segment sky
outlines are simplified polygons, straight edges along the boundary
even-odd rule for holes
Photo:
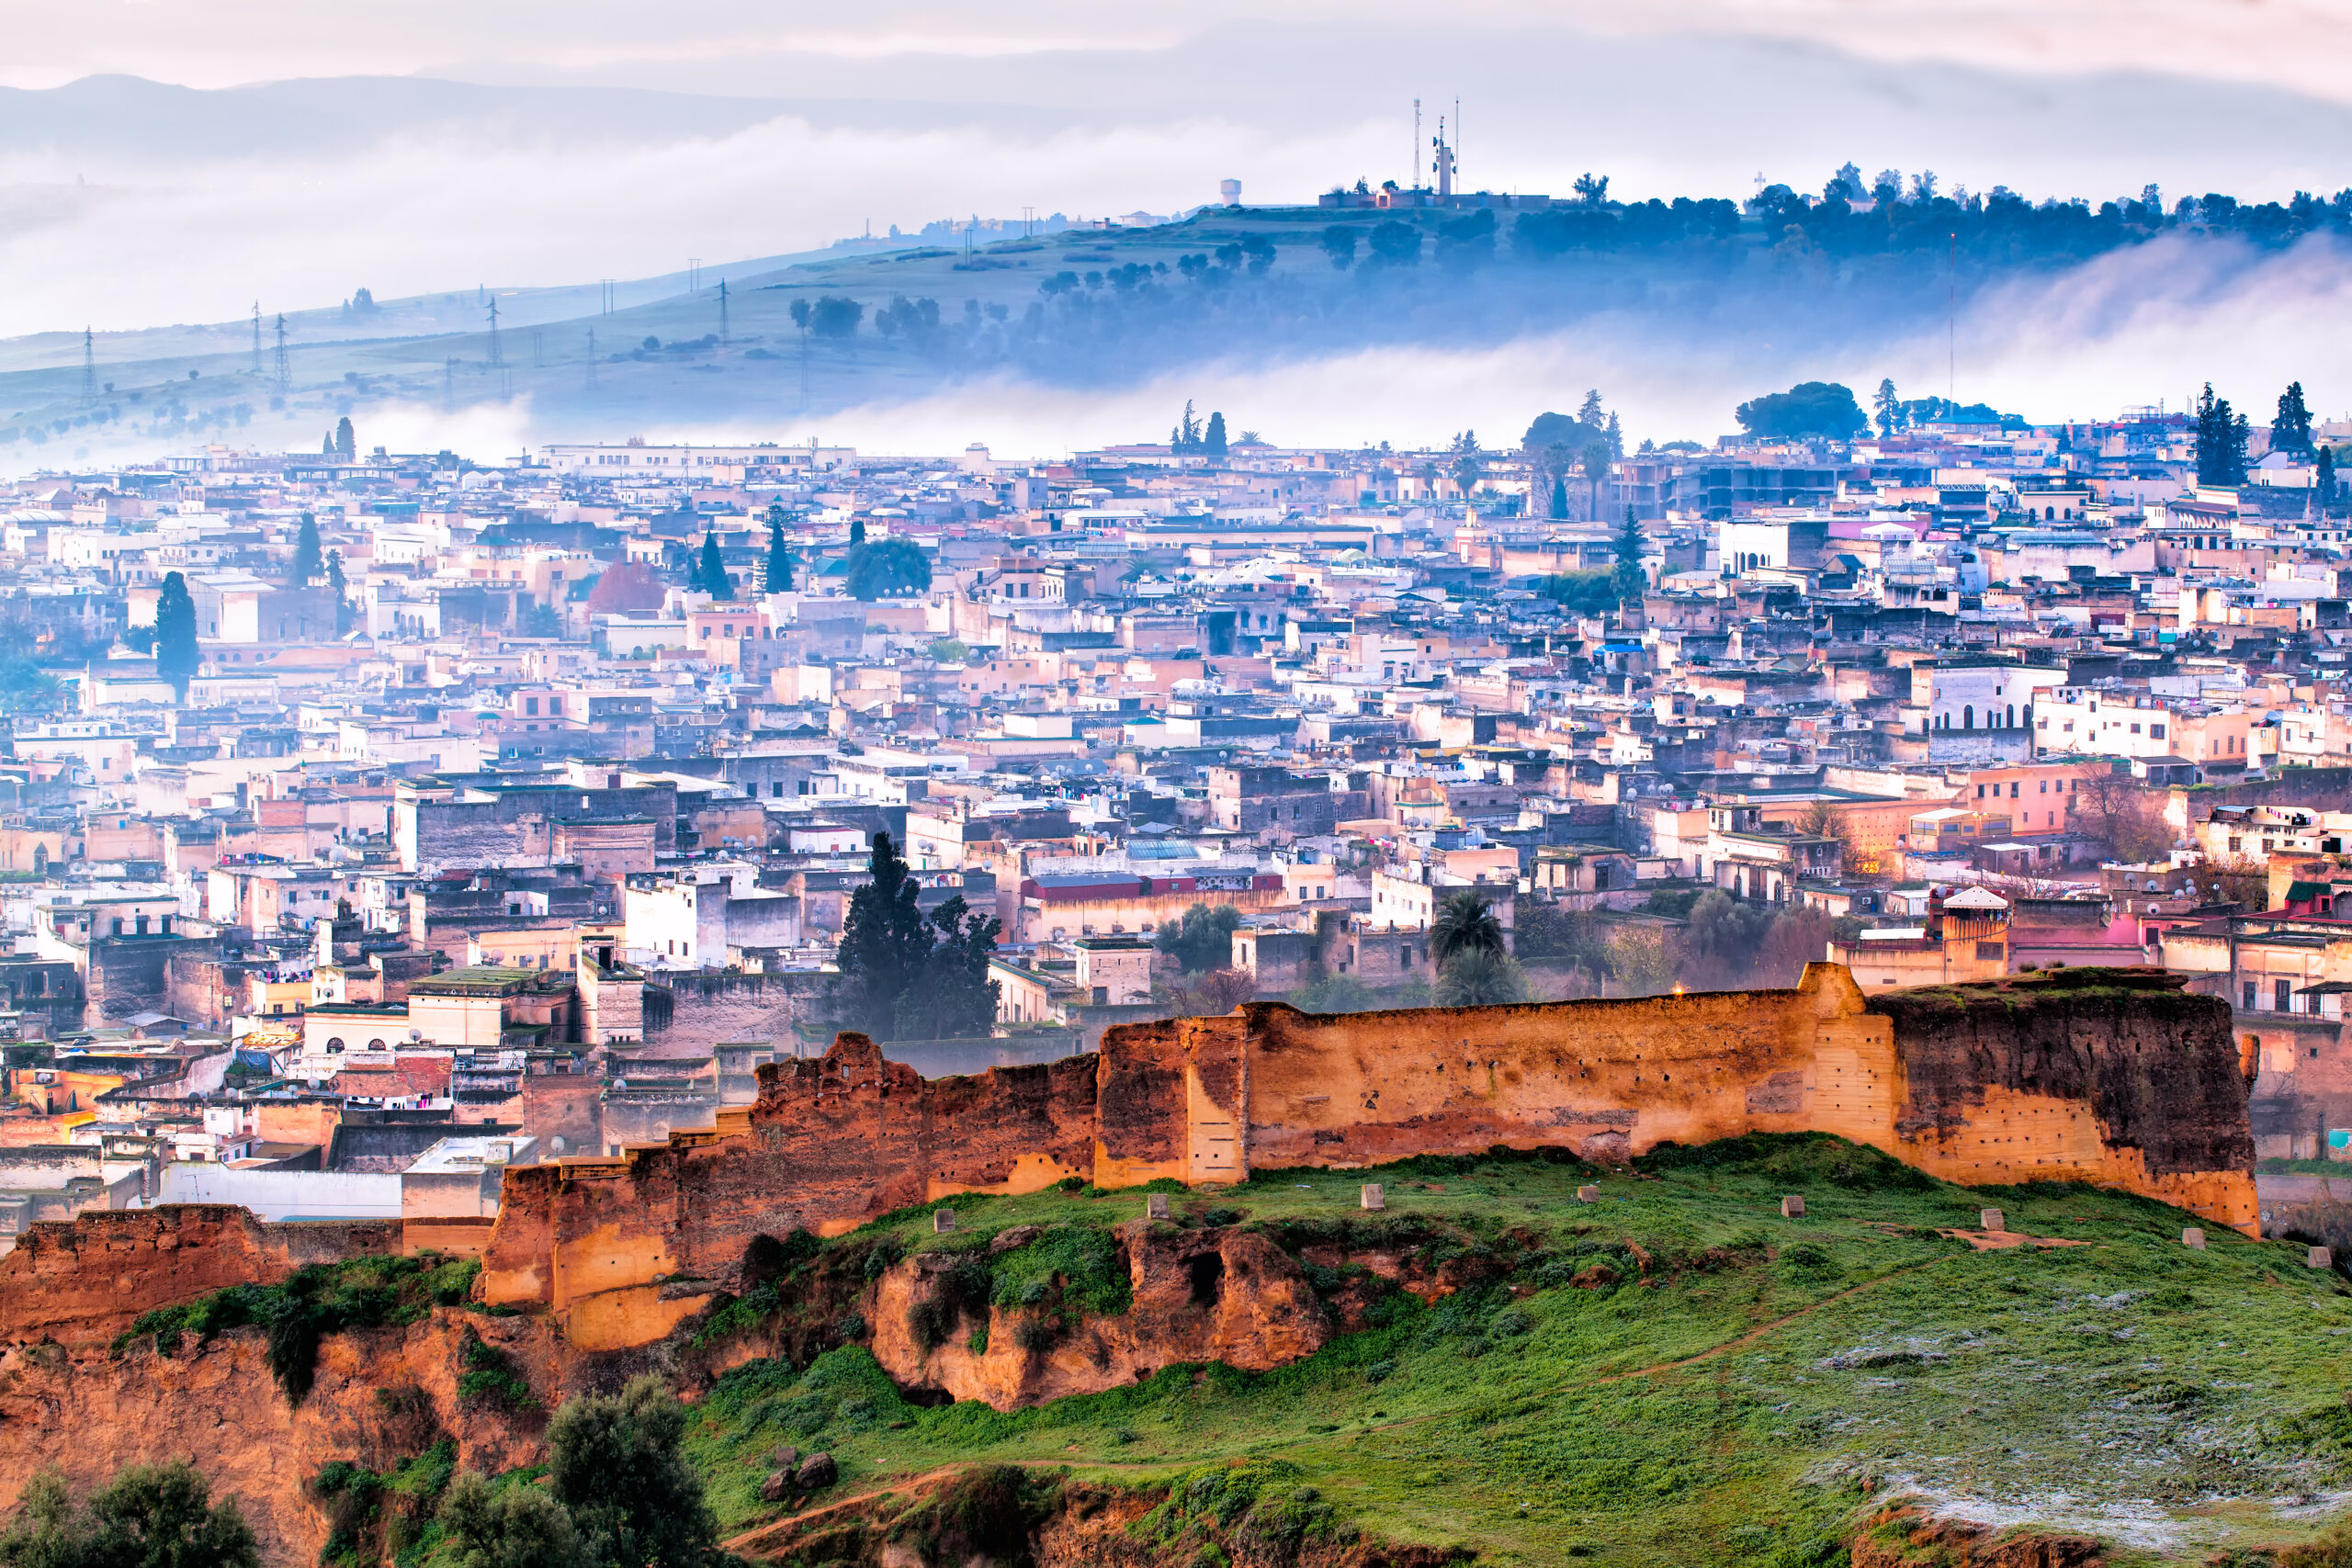
[[[2252,199],[2352,186],[2352,6],[2303,0],[1460,0],[1442,8],[1363,0],[1140,7],[1053,0],[989,6],[882,0],[857,6],[706,0],[683,12],[617,0],[0,0],[0,337],[92,325],[103,332],[333,304],[364,285],[379,295],[634,276],[803,249],[846,234],[968,214],[1170,212],[1214,198],[1218,179],[1241,179],[1245,200],[1302,201],[1340,181],[1409,176],[1417,96],[1427,136],[1445,115],[1471,186],[1565,192],[1579,173],[1608,174],[1614,196],[1747,195],[1767,178],[1816,190],[1838,164],[1937,170],[1946,188],[2005,184],[2030,197],[2225,190]],[[2039,335],[1988,321],[1977,334],[1976,384],[2050,418],[2072,406],[2180,396],[2181,357],[2223,353],[2265,376],[2298,316],[2335,304],[2334,275],[2307,262],[2285,276],[2244,269],[2191,295],[2155,272],[2119,304],[2112,278],[2081,280],[2098,314],[2070,296],[2031,301]],[[1675,367],[1646,364],[1638,345],[1537,338],[1414,362],[1416,374],[1462,388],[1546,378],[1559,358],[1622,365],[1621,384],[1656,383],[1660,422],[1681,418]],[[1315,423],[1371,427],[1411,412],[1334,360],[1287,371],[1292,396],[1340,400]],[[1028,403],[1023,440],[1056,448],[1102,422],[1103,403]],[[863,416],[875,430],[923,434],[993,405],[957,395]],[[2095,366],[2064,350],[2084,334],[2107,347]]]

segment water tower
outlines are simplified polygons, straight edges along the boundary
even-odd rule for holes
[[[1219,182],[1219,191],[1221,205],[1229,208],[1237,208],[1240,206],[1241,181],[1232,178],[1227,178]]]

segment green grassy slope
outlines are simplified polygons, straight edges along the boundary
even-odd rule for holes
[[[1179,1224],[1233,1209],[1282,1242],[1420,1238],[1428,1258],[1480,1279],[1432,1306],[1393,1292],[1374,1310],[1379,1325],[1271,1374],[1171,1367],[1140,1386],[1013,1413],[905,1403],[862,1347],[831,1349],[800,1371],[780,1359],[736,1368],[705,1397],[693,1447],[730,1533],[785,1512],[756,1499],[766,1455],[783,1442],[837,1453],[844,1478],[831,1497],[876,1494],[944,1467],[1002,1461],[1066,1468],[1080,1482],[1156,1488],[1253,1460],[1244,1472],[1337,1527],[1404,1542],[1474,1547],[1487,1562],[1829,1562],[1866,1506],[1906,1488],[1997,1524],[2036,1524],[2098,1534],[2120,1561],[2203,1562],[2217,1548],[2301,1540],[2316,1530],[2352,1444],[2341,1343],[2352,1331],[2352,1295],[2335,1276],[2304,1269],[2301,1249],[2214,1232],[2202,1254],[2181,1246],[2181,1212],[2080,1187],[1969,1190],[1933,1181],[1870,1151],[1821,1139],[1738,1141],[1608,1176],[1526,1158],[1412,1162],[1373,1172],[1271,1172],[1229,1193],[1178,1197]],[[1141,1194],[958,1198],[959,1232],[936,1238],[920,1210],[825,1246],[972,1247],[1013,1224],[1111,1225],[1140,1213]],[[1995,1202],[2015,1230],[2086,1245],[1978,1252],[1936,1230],[1971,1226]],[[1359,1213],[1356,1185],[1368,1175],[1387,1183],[1386,1215]],[[1783,1220],[1777,1200],[1804,1193],[1807,1214]],[[1320,1290],[1351,1284],[1329,1270],[1309,1273]],[[1589,1180],[1603,1196],[1588,1207],[1574,1193]],[[1596,1264],[1623,1278],[1596,1286]]]

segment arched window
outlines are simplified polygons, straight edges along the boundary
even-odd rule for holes
[[[367,1048],[371,1051],[379,1051],[385,1049],[385,1042],[380,1038],[370,1038]]]
[[[1963,705],[1963,720],[1962,727],[1964,730],[1973,729],[1973,705]]]
[[[2008,705],[2006,711],[2006,727],[2014,728],[2017,725],[2017,712],[2015,705]]]

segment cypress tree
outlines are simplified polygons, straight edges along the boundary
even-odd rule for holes
[[[294,552],[289,587],[303,588],[323,571],[321,540],[312,513],[302,513]]]
[[[182,572],[175,571],[166,574],[159,596],[156,614],[155,658],[159,675],[172,682],[181,700],[185,702],[188,682],[197,671],[200,661],[196,608]]]
[[[793,585],[793,558],[784,535],[785,510],[780,502],[771,504],[767,513],[770,529],[764,571],[764,587],[768,592],[789,592]]]
[[[1641,565],[1641,558],[1645,540],[1633,507],[1628,506],[1621,531],[1613,542],[1616,558],[1612,574],[1620,603],[1638,602],[1648,585]]]
[[[733,586],[722,560],[714,531],[707,531],[700,553],[696,573],[696,585],[707,592],[716,599],[725,600],[732,597]]]

